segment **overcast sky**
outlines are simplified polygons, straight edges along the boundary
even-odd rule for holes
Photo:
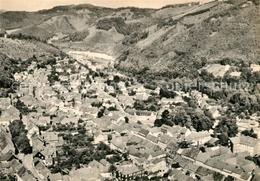
[[[159,8],[166,5],[171,4],[182,3],[186,2],[199,1],[205,2],[209,0],[0,0],[0,9],[5,10],[33,11],[42,9],[46,9],[51,8],[55,6],[60,5],[78,4],[87,3],[100,6],[113,7],[120,7],[131,6],[140,7],[155,8]]]

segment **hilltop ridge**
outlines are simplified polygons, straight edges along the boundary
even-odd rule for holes
[[[119,68],[126,69],[133,71],[141,70],[148,67],[153,72],[158,72],[158,76],[162,76],[162,71],[174,77],[182,76],[187,76],[196,77],[198,73],[197,70],[203,67],[207,63],[218,63],[227,58],[234,65],[243,62],[247,64],[259,62],[259,51],[260,47],[259,34],[259,6],[247,1],[242,1],[233,3],[223,2],[214,2],[202,5],[191,9],[179,15],[175,15],[164,19],[151,30],[151,28],[146,29],[149,33],[147,38],[138,42],[129,48],[127,47],[124,55],[119,58]]]

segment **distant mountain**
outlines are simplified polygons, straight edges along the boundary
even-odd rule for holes
[[[129,72],[138,72],[144,70],[149,73],[165,76],[177,77],[182,76],[194,77],[198,76],[198,70],[206,64],[213,63],[217,63],[224,60],[228,60],[233,64],[247,63],[259,61],[260,38],[256,38],[259,33],[259,0],[248,1],[246,0],[229,0],[225,1],[214,1],[206,4],[192,3],[174,5],[170,5],[159,9],[142,9],[130,7],[114,9],[110,8],[99,7],[87,4],[80,5],[58,6],[51,9],[34,12],[5,12],[0,15],[0,28],[6,29],[8,33],[29,35],[51,43],[63,49],[72,49],[96,51],[118,56],[118,63],[117,68]]]
[[[140,29],[144,23],[138,20],[149,17],[155,10],[149,9],[127,8],[112,9],[110,8],[99,7],[87,4],[81,4],[83,5],[58,6],[48,10],[43,10],[36,12],[5,12],[0,15],[0,28],[5,28],[8,33],[17,34],[21,33],[21,34],[33,36],[42,40],[48,40],[52,38],[57,41],[52,43],[62,46],[60,47],[67,47],[84,49],[95,48],[101,51],[107,51],[114,54],[113,47],[111,50],[111,45],[113,46],[118,43],[121,42],[125,35],[130,33],[134,29]],[[83,35],[89,34],[89,37],[85,36],[81,36]],[[115,30],[112,30],[114,26]]]

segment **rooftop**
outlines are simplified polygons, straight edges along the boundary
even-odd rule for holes
[[[142,171],[142,169],[141,169],[132,163],[127,163],[129,164],[121,165],[117,166],[117,170],[124,175],[128,175],[133,174],[137,172]]]

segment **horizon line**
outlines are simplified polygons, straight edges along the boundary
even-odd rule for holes
[[[201,0],[190,0],[187,2],[183,2],[171,3],[163,4],[159,7],[150,7],[134,5],[118,6],[101,5],[92,3],[83,3],[61,4],[54,5],[46,8],[38,8],[34,10],[20,9],[16,9],[4,8],[0,9],[0,12],[4,13],[5,12],[36,12],[40,11],[49,10],[58,7],[74,6],[87,5],[93,6],[96,7],[113,9],[128,8],[148,9],[151,9],[156,10],[161,9],[168,6],[174,5],[187,4],[194,3],[198,3],[202,4],[207,3],[215,0],[206,0],[206,2],[201,2]]]

